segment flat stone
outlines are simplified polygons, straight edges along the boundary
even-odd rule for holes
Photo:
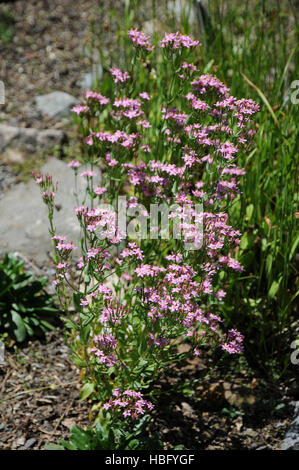
[[[71,108],[78,104],[78,100],[73,96],[67,93],[59,91],[55,91],[48,94],[36,96],[35,99],[37,109],[44,115],[46,115],[51,118],[68,116],[71,112]]]
[[[20,252],[28,258],[34,260],[38,266],[43,266],[53,253],[48,227],[47,209],[42,200],[39,187],[33,179],[27,183],[21,183],[8,190],[0,200],[0,251]],[[85,192],[85,178],[78,177],[78,204],[74,195],[74,172],[66,163],[52,157],[42,168],[40,172],[52,175],[54,182],[58,182],[57,194],[55,202],[59,210],[55,211],[54,220],[57,234],[64,235],[76,245],[80,232],[80,228],[75,213],[75,207],[82,202]],[[100,185],[100,178],[99,174],[93,179],[96,185]]]
[[[33,153],[39,150],[49,150],[55,146],[61,146],[66,137],[64,132],[62,130],[54,129],[41,130],[33,128],[28,128],[11,126],[4,124],[0,124],[0,153],[5,154],[10,152],[10,161],[15,160],[10,150],[18,150],[23,155],[26,153]]]

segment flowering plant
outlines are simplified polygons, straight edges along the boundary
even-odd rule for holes
[[[129,30],[128,35],[133,48],[131,66],[128,71],[110,68],[112,86],[105,95],[99,92],[89,91],[84,95],[83,104],[74,108],[82,137],[82,160],[68,163],[74,169],[75,177],[86,179],[86,197],[75,210],[82,235],[79,245],[80,259],[76,261],[77,282],[71,278],[70,272],[75,246],[62,235],[56,233],[53,221],[55,186],[49,176],[35,175],[49,212],[50,230],[55,250],[56,272],[55,284],[67,317],[74,362],[81,368],[85,384],[82,390],[82,398],[92,397],[97,401],[92,410],[98,410],[100,419],[132,422],[152,409],[154,405],[143,396],[155,378],[167,367],[190,354],[198,356],[203,346],[219,347],[226,353],[235,354],[242,350],[242,334],[234,329],[225,332],[216,307],[225,298],[225,285],[229,270],[242,271],[242,267],[234,256],[240,241],[240,232],[229,225],[227,209],[239,192],[239,178],[246,172],[235,164],[237,153],[247,151],[252,142],[251,116],[258,111],[258,105],[251,100],[234,98],[225,84],[212,75],[201,74],[194,62],[199,42],[179,33],[168,34],[155,46],[150,43],[150,38],[137,30]],[[177,344],[186,340],[191,346],[189,352],[179,353]],[[76,315],[70,315],[69,287],[72,291]]]

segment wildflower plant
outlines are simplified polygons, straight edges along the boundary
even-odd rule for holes
[[[6,253],[0,261],[0,334],[7,334],[20,343],[36,335],[43,335],[46,331],[55,329],[54,325],[57,320],[57,310],[54,305],[52,297],[45,291],[45,287],[48,281],[47,277],[36,278],[32,273],[25,270],[24,266],[25,262],[20,260],[17,256],[12,253]]]
[[[82,236],[77,247],[55,231],[53,215],[56,187],[48,176],[34,175],[49,211],[50,231],[55,250],[56,270],[55,286],[64,306],[74,362],[81,368],[84,382],[82,398],[93,397],[99,420],[117,421],[120,428],[127,422],[132,422],[151,411],[154,405],[144,397],[145,393],[154,396],[149,386],[165,369],[189,354],[199,356],[203,346],[223,349],[223,353],[235,354],[242,350],[243,335],[234,329],[226,331],[219,315],[219,304],[223,301],[229,272],[244,270],[236,258],[241,233],[229,224],[228,207],[240,192],[239,183],[245,171],[236,165],[237,154],[249,152],[255,131],[251,119],[259,108],[253,100],[233,97],[228,87],[214,76],[201,73],[196,64],[200,42],[179,33],[167,34],[156,44],[152,44],[149,37],[135,29],[127,31],[131,49],[131,60],[128,71],[110,67],[110,89],[105,91],[86,91],[81,105],[74,108],[82,139],[82,160],[69,163],[77,178],[86,179],[86,197],[75,209]],[[79,254],[77,283],[69,278],[74,253]],[[187,340],[191,346],[190,352],[178,353],[177,344]],[[72,291],[76,315],[70,315],[69,287]],[[96,167],[101,171],[100,182],[97,176]]]

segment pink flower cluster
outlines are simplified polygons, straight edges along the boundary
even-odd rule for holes
[[[117,356],[114,352],[118,345],[117,340],[110,334],[108,333],[93,337],[93,342],[97,345],[93,348],[91,348],[91,352],[93,352],[97,358],[99,362],[107,367],[112,367],[118,363],[119,361]]]
[[[159,42],[159,46],[162,48],[167,48],[178,49],[183,47],[188,49],[192,47],[199,46],[200,42],[196,40],[193,40],[190,36],[179,34],[181,33],[177,32],[175,33],[165,34],[164,38]]]
[[[60,257],[64,259],[66,259],[69,257],[73,250],[76,250],[77,248],[78,247],[74,246],[73,241],[69,242],[66,241],[66,237],[59,235],[55,235],[51,238],[54,240],[56,248],[60,253]]]
[[[121,305],[119,301],[116,299],[112,299],[111,297],[111,299],[107,301],[104,308],[103,308],[99,317],[99,321],[104,325],[106,324],[117,325],[121,323],[122,319],[126,317],[128,315],[129,311],[129,310],[125,305]]]
[[[137,419],[139,415],[144,415],[148,411],[153,410],[154,406],[151,402],[144,400],[142,393],[131,390],[122,391],[118,388],[113,390],[112,395],[108,402],[103,405],[103,409],[108,410],[113,413],[120,412],[125,418],[129,417],[133,419]]]
[[[117,144],[122,147],[129,149],[133,148],[137,145],[139,136],[138,133],[127,134],[122,131],[118,130],[114,133],[106,132],[96,132],[91,134],[85,138],[85,142],[90,146],[94,146],[95,140],[98,144],[102,144],[103,147],[107,146],[107,144]],[[125,112],[128,118],[131,112],[136,116],[141,114],[136,109],[130,110],[129,109],[128,113],[124,111],[119,111],[123,116]]]
[[[118,329],[127,327],[124,337],[129,339],[131,330],[127,328],[131,315],[141,316],[147,328],[144,342],[158,353],[164,348],[163,355],[178,335],[187,336],[193,347],[194,355],[198,356],[202,345],[216,343],[226,352],[234,354],[242,350],[243,335],[233,329],[223,334],[222,320],[217,314],[217,305],[227,294],[220,282],[222,272],[228,268],[240,273],[244,269],[235,257],[242,234],[229,225],[227,204],[240,193],[240,177],[246,172],[236,164],[237,153],[249,150],[255,130],[250,128],[252,115],[260,109],[254,101],[233,97],[226,85],[210,74],[201,75],[195,65],[183,61],[174,78],[178,89],[183,84],[184,94],[171,97],[171,105],[162,104],[156,113],[148,112],[151,96],[145,91],[138,94],[128,86],[129,73],[115,68],[110,69],[115,82],[123,83],[124,92],[117,91],[111,99],[92,91],[86,93],[84,105],[89,108],[88,115],[91,119],[84,140],[87,152],[95,160],[102,158],[104,185],[92,188],[92,199],[107,192],[107,199],[112,200],[115,187],[117,192],[126,186],[129,196],[126,208],[134,210],[141,202],[144,207],[142,216],[149,217],[151,203],[175,204],[167,216],[171,227],[176,225],[182,236],[175,242],[176,252],[151,250],[147,243],[125,242],[125,236],[117,226],[115,213],[109,209],[80,206],[75,210],[86,240],[78,266],[81,277],[87,272],[93,272],[97,286],[79,302],[87,311],[95,313],[104,333],[94,338],[95,347],[91,349],[101,364],[110,367],[117,365]],[[135,418],[152,407],[139,392],[115,389],[105,409]],[[161,48],[182,60],[199,41],[178,33],[166,34],[159,44]],[[56,249],[61,255],[61,262],[57,266],[57,282],[62,282],[69,268],[65,262],[74,248],[62,237],[54,236]],[[127,32],[139,53],[153,49],[147,36],[136,29]],[[105,283],[106,277],[115,271],[119,279],[125,279],[128,283],[115,286],[116,295]],[[115,298],[124,286],[133,296],[131,310]],[[53,190],[52,181],[38,175],[37,181],[45,193]],[[97,118],[104,107],[108,125],[105,129]],[[91,179],[96,175],[92,168],[81,173],[91,185]],[[185,242],[190,242],[200,249],[189,252],[182,247]],[[73,160],[69,165],[76,170],[81,164]],[[117,257],[109,256],[109,250],[117,248]],[[197,212],[195,206],[202,203],[203,211]],[[113,189],[108,190],[108,181],[112,181]]]
[[[71,168],[77,169],[78,168],[82,165],[81,164],[79,161],[73,160],[72,161],[68,163],[68,166]]]
[[[87,91],[85,94],[85,98],[91,103],[94,101],[99,104],[102,105],[106,105],[108,104],[110,100],[106,97],[99,93],[92,91]]]
[[[136,242],[129,242],[128,245],[128,247],[121,251],[120,258],[124,259],[130,257],[136,257],[136,259],[141,260],[144,258],[143,252],[142,251],[138,245],[137,246]]]
[[[89,209],[85,206],[80,206],[76,208],[76,214],[79,221],[81,225],[85,232],[92,234],[96,233],[98,238],[102,240],[106,239],[112,244],[117,244],[124,238],[124,234],[121,233],[116,224],[116,213],[109,209],[103,208],[95,209],[93,208]],[[104,188],[100,188],[99,192],[102,193]]]
[[[244,336],[240,334],[237,330],[233,329],[230,329],[224,341],[221,346],[223,350],[224,350],[231,354],[235,354],[241,352],[243,349],[242,343],[244,338]]]
[[[136,46],[147,51],[152,51],[155,47],[151,45],[149,41],[150,38],[144,34],[144,33],[137,30],[138,29],[128,30],[128,35],[131,40],[135,46]]]
[[[56,191],[57,183],[56,185],[54,184],[51,176],[47,174],[43,175],[39,173],[32,172],[32,175],[35,179],[36,185],[37,183],[40,187],[42,198],[44,203],[48,205],[51,210],[53,210],[54,203],[54,199],[56,195]]]
[[[84,113],[88,112],[89,111],[89,107],[87,106],[82,105],[78,105],[74,107],[70,110],[72,111],[78,115]]]
[[[118,111],[113,111],[109,114],[113,117],[118,120],[123,116],[129,119],[133,119],[138,117],[144,114],[144,113],[141,108],[142,104],[140,100],[136,99],[131,99],[126,97],[122,97],[115,100],[113,104],[114,107],[118,108]]]
[[[169,332],[180,324],[187,329],[185,333],[194,345],[194,352],[209,339],[222,345],[223,349],[230,353],[241,351],[243,337],[233,329],[226,335],[222,334],[219,327],[221,320],[218,316],[208,311],[205,313],[203,308],[198,306],[198,299],[202,298],[204,294],[214,294],[217,299],[225,297],[225,292],[213,289],[212,282],[213,277],[219,269],[220,264],[206,263],[201,267],[201,282],[195,279],[198,274],[192,267],[185,264],[177,264],[173,263],[164,268],[142,264],[134,270],[138,277],[144,279],[143,298],[144,305],[148,305],[147,317],[152,321],[153,327],[157,321],[164,324],[165,330],[163,336],[156,337],[155,333],[149,333],[149,345],[155,345],[163,348],[167,345],[172,337]],[[169,255],[170,260],[182,261],[182,257],[177,254]],[[201,325],[201,335],[197,333],[197,326]]]
[[[129,72],[122,72],[120,69],[116,68],[111,68],[110,71],[111,74],[114,78],[114,83],[118,83],[119,82],[123,83],[127,81],[130,77],[131,76],[127,73]]]

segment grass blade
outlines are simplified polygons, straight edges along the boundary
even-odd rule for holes
[[[247,83],[255,89],[259,95],[269,111],[274,121],[278,128],[279,128],[279,123],[277,118],[268,100],[261,90],[253,83],[246,77],[246,75],[241,72],[240,72],[242,76],[247,82]]]

